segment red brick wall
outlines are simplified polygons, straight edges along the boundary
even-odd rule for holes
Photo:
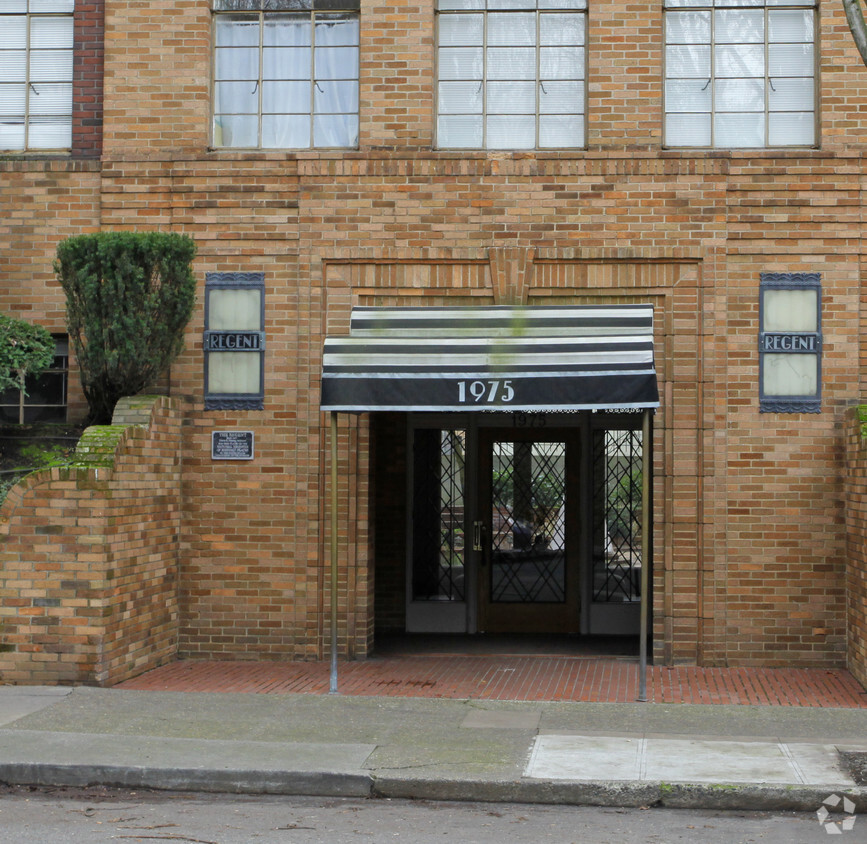
[[[123,399],[115,415],[116,426],[88,429],[79,445],[74,466],[35,472],[11,490],[0,511],[0,683],[77,683],[110,685],[167,661],[176,653],[178,634],[177,573],[180,520],[180,404],[167,398]]]
[[[73,115],[72,157],[98,158],[102,148],[103,85],[104,57],[104,0],[77,0],[74,13]]]
[[[41,324],[54,334],[66,333],[65,296],[54,275],[53,268],[57,244],[66,237],[97,231],[100,217],[100,166],[98,161],[72,160],[41,160],[23,157],[12,157],[0,160],[0,240],[3,245],[0,287],[0,312]],[[84,419],[87,409],[77,375],[73,371],[69,379],[69,420],[74,421]]]
[[[846,571],[848,639],[848,669],[867,688],[867,444],[865,426],[867,422],[867,409],[863,406],[851,410],[847,416],[844,432],[846,444],[846,498],[847,564]]]
[[[205,154],[209,136],[210,0],[147,0],[116,0],[105,6],[105,71],[104,152],[110,158],[130,154],[137,155],[169,152],[173,156],[183,149],[194,149],[197,155]]]
[[[845,657],[844,530],[840,427],[847,405],[864,399],[863,362],[867,361],[867,323],[861,286],[866,74],[838,5],[821,9],[821,150],[691,151],[661,150],[662,22],[660,4],[592,3],[589,12],[588,149],[566,152],[434,151],[433,3],[362,4],[361,138],[359,151],[237,152],[209,150],[210,14],[208,0],[120,0],[106,11],[104,142],[101,172],[93,162],[1,161],[0,230],[6,249],[0,271],[0,306],[60,329],[63,303],[49,266],[56,240],[65,233],[102,228],[177,230],[194,236],[200,248],[195,271],[257,271],[265,273],[267,338],[265,411],[203,411],[202,306],[187,330],[187,350],[171,371],[171,392],[189,398],[183,431],[183,518],[181,534],[181,650],[184,654],[241,658],[313,658],[326,655],[329,625],[327,422],[318,408],[322,339],[345,330],[352,304],[491,304],[513,295],[532,304],[653,302],[663,403],[654,423],[654,656],[658,661],[715,664],[842,664]],[[761,271],[821,271],[824,307],[823,410],[818,416],[758,413],[758,290]],[[366,654],[378,619],[372,596],[376,575],[397,571],[392,559],[382,571],[370,548],[378,517],[370,499],[369,419],[340,418],[340,644],[345,653]],[[256,459],[241,463],[210,460],[211,431],[241,428],[256,435]]]
[[[399,0],[387,5],[362,4],[360,38],[361,58],[360,77],[362,86],[360,132],[369,148],[420,150],[430,149],[433,142],[435,93],[431,70],[434,60],[434,20],[429,3],[416,0]]]

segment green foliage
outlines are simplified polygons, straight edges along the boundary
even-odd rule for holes
[[[80,369],[83,390],[89,406],[88,423],[109,424],[116,402],[124,396],[135,395],[158,378],[183,349],[183,331],[192,314],[196,284],[191,265],[197,248],[188,236],[157,232],[104,232],[70,238],[59,243],[54,268],[67,299],[67,322],[70,337]]]
[[[5,477],[0,476],[0,506],[4,502],[10,489],[17,483],[20,478],[19,476]]]
[[[39,375],[50,366],[53,361],[55,350],[55,343],[49,332],[43,327],[0,314],[0,393],[11,388],[24,390],[26,377]]]
[[[532,497],[533,506],[544,512],[546,516],[559,510],[563,503],[565,491],[565,478],[552,472],[547,472],[536,477],[533,482]]]
[[[630,539],[639,533],[642,516],[642,472],[640,467],[629,467],[628,471],[624,470],[608,488],[607,513],[606,519],[610,535]]]
[[[57,426],[52,424],[36,425],[7,425],[0,427],[0,504],[2,504],[10,489],[23,478],[37,470],[68,465],[72,459],[78,437],[78,427]]]
[[[41,445],[37,443],[23,447],[20,451],[20,456],[24,462],[28,471],[66,464],[70,449],[58,444]]]
[[[535,510],[542,514],[541,518],[547,518],[549,513],[558,510],[563,502],[565,490],[565,479],[554,472],[548,471],[536,475],[531,479],[531,488],[519,494],[519,499],[525,500]],[[494,468],[492,474],[492,493],[495,504],[511,508],[515,505],[514,474],[514,466],[510,464],[503,468]]]

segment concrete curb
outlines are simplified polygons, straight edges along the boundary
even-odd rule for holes
[[[15,785],[88,787],[95,786],[239,794],[268,794],[367,798],[372,796],[373,777],[368,774],[320,772],[268,771],[234,769],[212,770],[189,768],[165,768],[130,766],[37,764],[27,763],[0,763],[0,784]]]
[[[839,785],[820,786],[812,785],[799,786],[752,784],[739,785],[673,784],[660,784],[660,805],[669,808],[690,808],[765,811],[793,811],[816,812],[823,804],[824,800],[833,794],[845,796],[855,804],[857,813],[867,813],[867,787],[854,787],[846,788]],[[840,812],[841,808],[834,809],[829,807],[830,812]]]
[[[502,802],[583,805],[628,808],[659,806],[670,808],[755,811],[816,811],[830,794],[844,795],[854,802],[857,813],[867,813],[867,788],[859,787],[844,789],[839,786],[776,786],[760,784],[718,784],[602,782],[522,781],[505,782],[417,779],[376,777],[373,788],[374,797],[457,801]]]
[[[235,769],[217,770],[129,766],[17,763],[0,763],[0,784],[13,785],[84,787],[95,786],[235,794],[268,794],[346,798],[418,799],[443,801],[580,805],[628,808],[659,806],[669,808],[714,810],[815,812],[831,794],[844,795],[856,805],[855,814],[867,814],[867,787],[813,786],[776,786],[760,784],[703,784],[617,781],[592,783],[542,780],[471,780],[378,776],[368,773],[348,773],[293,771],[270,771]]]
[[[531,780],[501,781],[434,780],[376,777],[373,790],[375,797],[472,802],[504,802],[632,807],[648,806],[657,802],[657,790],[653,784],[636,784],[624,782],[576,783]]]

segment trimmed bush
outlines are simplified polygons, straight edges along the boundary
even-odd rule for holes
[[[191,238],[180,234],[155,232],[104,232],[70,238],[59,243],[54,269],[67,298],[67,326],[80,371],[83,391],[89,406],[88,424],[109,424],[115,405],[120,398],[136,394],[159,378],[183,349],[183,331],[191,316],[195,300],[196,281],[190,266],[197,250]]]

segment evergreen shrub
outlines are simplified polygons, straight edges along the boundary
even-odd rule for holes
[[[191,266],[196,250],[193,240],[185,235],[157,232],[103,232],[69,238],[59,243],[54,268],[66,296],[68,331],[80,371],[82,387],[89,407],[88,424],[109,424],[117,401],[124,396],[134,395],[157,380],[183,349],[183,331],[191,316],[195,300],[196,281]]]

